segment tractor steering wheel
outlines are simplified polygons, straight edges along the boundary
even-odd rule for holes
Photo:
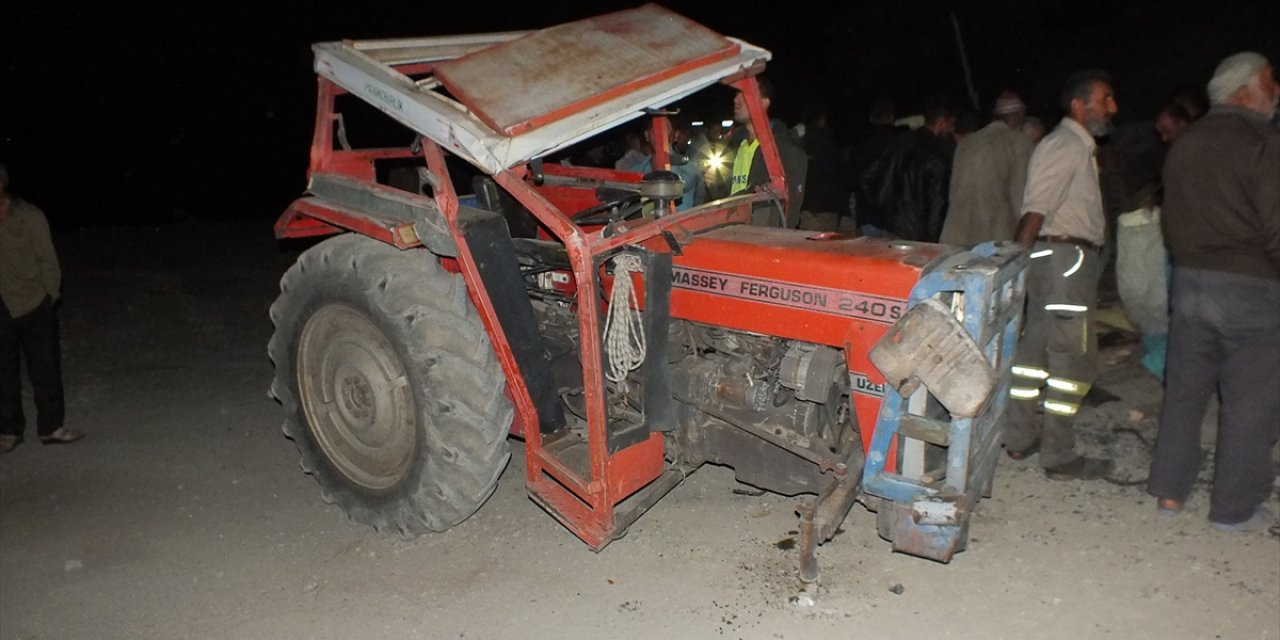
[[[586,208],[571,215],[570,220],[581,226],[598,225],[608,224],[629,218],[643,211],[644,196],[638,192],[624,192],[619,190],[615,193],[611,191],[603,203]]]

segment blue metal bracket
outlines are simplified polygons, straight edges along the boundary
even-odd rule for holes
[[[987,243],[949,257],[925,274],[912,290],[909,307],[943,294],[962,295],[962,303],[956,308],[958,320],[995,371],[998,382],[985,406],[973,418],[949,415],[945,477],[940,480],[909,478],[885,469],[898,467],[889,460],[890,449],[899,439],[899,425],[911,415],[906,400],[893,385],[888,383],[869,449],[863,479],[864,492],[882,499],[878,516],[881,535],[891,540],[897,551],[946,562],[966,545],[969,517],[978,501],[989,491],[1001,444],[1000,419],[1006,405],[1015,346],[1019,335],[1025,292],[1025,269],[1029,261],[1026,251],[1014,243]]]

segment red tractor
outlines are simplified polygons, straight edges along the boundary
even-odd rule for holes
[[[293,202],[275,226],[279,239],[332,235],[304,252],[282,280],[269,350],[277,369],[272,391],[285,408],[284,432],[299,445],[304,468],[350,519],[408,537],[454,527],[488,499],[510,458],[508,436],[524,439],[529,496],[595,551],[604,547],[704,462],[731,466],[741,482],[786,495],[814,495],[800,510],[800,578],[817,580],[816,546],[831,538],[857,499],[877,512],[880,533],[901,551],[946,562],[966,544],[969,513],[990,489],[1023,294],[1024,253],[1013,247],[982,245],[974,250],[751,224],[753,209],[787,209],[787,181],[756,82],[770,52],[715,32],[655,5],[645,6],[532,32],[315,44],[319,91],[307,194]],[[669,148],[670,115],[701,91],[743,95],[771,181],[695,207],[681,201],[684,183],[672,169],[685,160]],[[555,159],[635,122],[647,122],[653,147],[643,172],[574,166]]]

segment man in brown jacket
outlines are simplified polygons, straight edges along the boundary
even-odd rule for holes
[[[1208,86],[1213,108],[1174,143],[1163,170],[1166,193],[1162,223],[1173,261],[1172,311],[1166,397],[1147,490],[1158,498],[1158,510],[1165,515],[1180,512],[1194,485],[1201,463],[1200,429],[1210,397],[1220,392],[1221,404],[1213,488],[1210,495],[1209,520],[1214,528],[1226,531],[1258,530],[1274,521],[1262,505],[1274,486],[1270,454],[1280,436],[1280,134],[1269,123],[1280,96],[1271,64],[1260,54],[1245,52],[1223,59]]]
[[[8,173],[0,164],[0,302],[0,389],[0,454],[7,453],[22,442],[25,425],[21,396],[20,359],[25,358],[37,408],[37,431],[42,444],[64,444],[80,440],[84,434],[63,426],[64,404],[60,365],[58,326],[54,305],[60,293],[61,273],[53,247],[47,222],[39,208],[10,195]]]

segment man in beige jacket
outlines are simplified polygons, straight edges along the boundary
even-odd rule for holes
[[[969,246],[988,241],[1008,241],[1013,239],[1018,222],[1029,161],[1034,146],[1030,138],[1021,129],[1026,119],[1026,107],[1017,94],[1007,91],[999,96],[992,111],[993,119],[990,124],[960,142],[955,153],[950,183],[949,208],[939,241],[946,244]]]
[[[20,360],[25,359],[36,402],[38,436],[43,444],[64,444],[78,441],[84,434],[63,426],[65,411],[60,366],[58,326],[55,304],[60,294],[61,275],[46,219],[40,209],[10,194],[8,172],[0,164],[0,302],[0,389],[0,454],[11,452],[22,441],[25,424],[21,395]]]

